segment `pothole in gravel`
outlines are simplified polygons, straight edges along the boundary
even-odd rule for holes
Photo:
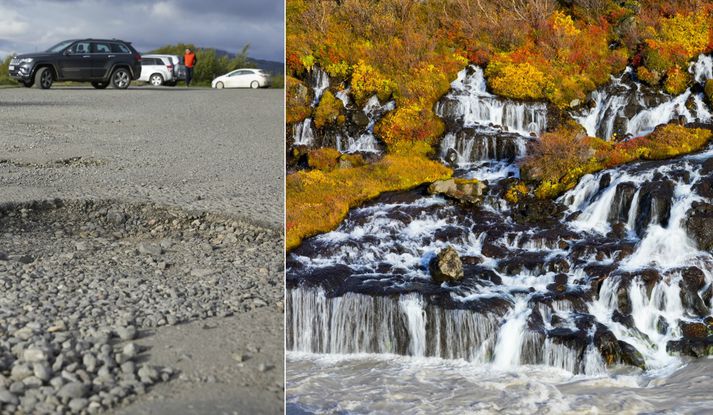
[[[216,316],[227,316],[257,308],[268,307],[282,312],[283,238],[279,232],[218,215],[188,212],[178,209],[104,201],[49,201],[0,206],[0,381],[0,412],[8,413],[100,413],[144,392],[157,382],[167,381],[176,376],[175,370],[167,367],[152,367],[144,363],[147,353],[132,341],[148,329]]]

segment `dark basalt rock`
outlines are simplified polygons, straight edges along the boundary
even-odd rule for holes
[[[606,235],[608,238],[619,239],[625,239],[628,235],[628,231],[625,223],[621,222],[617,222],[611,225],[611,231]]]
[[[708,326],[701,322],[688,322],[682,321],[678,323],[683,337],[687,339],[702,339],[707,337],[710,335]]]
[[[553,225],[559,222],[565,209],[562,205],[557,204],[555,201],[548,199],[539,199],[532,197],[527,197],[522,200],[512,209],[511,214],[512,218],[519,224],[528,225]]]
[[[670,274],[680,273],[682,279],[679,285],[681,289],[680,296],[683,306],[691,313],[700,317],[707,316],[709,311],[704,301],[698,293],[706,285],[705,276],[702,270],[696,267],[688,267],[682,269],[670,271]]]
[[[483,245],[481,250],[481,254],[489,258],[499,259],[507,257],[509,252],[507,249],[486,240]]]
[[[695,204],[687,213],[688,218],[686,220],[685,225],[688,234],[696,243],[699,249],[713,252],[713,205],[705,203],[700,204]]]
[[[570,265],[566,258],[562,257],[558,257],[546,263],[546,270],[550,272],[554,272],[558,273],[567,272],[570,270]]]
[[[633,197],[636,192],[637,188],[635,184],[631,182],[624,182],[617,185],[615,193],[609,213],[608,218],[608,223],[625,222],[628,220],[628,214],[632,203]]]
[[[670,180],[647,182],[641,187],[638,202],[638,210],[635,224],[636,232],[639,236],[643,236],[647,228],[651,224],[659,224],[665,228],[668,224],[674,188],[674,183]]]
[[[628,314],[624,315],[618,310],[614,310],[612,314],[612,319],[613,321],[621,324],[630,329],[635,328],[635,324],[632,315]]]
[[[639,351],[627,342],[622,341],[618,341],[621,352],[621,362],[630,365],[645,369],[645,361],[643,357]]]
[[[693,191],[694,191],[701,196],[709,199],[713,199],[713,177],[704,177],[697,183],[693,186]]]
[[[669,325],[665,319],[661,316],[658,317],[656,324],[656,329],[659,334],[665,335],[669,329]]]
[[[668,341],[666,349],[669,354],[689,356],[698,358],[713,355],[713,336],[703,338],[689,339],[685,338],[678,340]]]
[[[515,275],[527,270],[528,270],[536,274],[544,274],[544,258],[540,252],[535,252],[523,251],[517,253],[517,254],[506,258],[499,261],[497,268],[499,272],[509,275]]]

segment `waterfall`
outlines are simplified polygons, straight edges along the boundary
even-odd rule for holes
[[[310,81],[313,88],[314,94],[314,99],[312,105],[314,108],[319,103],[322,95],[327,88],[329,88],[330,83],[328,74],[324,70],[319,67],[314,67],[311,73],[311,77]]]
[[[633,68],[629,67],[618,77],[612,77],[611,83],[591,93],[591,108],[574,111],[571,116],[582,125],[590,136],[594,136],[609,140],[616,134],[633,137],[646,135],[650,133],[658,126],[680,118],[687,123],[696,122],[708,123],[713,120],[710,110],[705,106],[702,93],[693,93],[690,88],[677,96],[667,95],[644,86],[636,80]],[[689,70],[697,83],[702,83],[713,77],[713,69],[711,69],[711,56],[700,55],[697,61],[690,65]]]
[[[294,125],[293,130],[293,135],[294,145],[311,146],[314,142],[315,139],[313,130],[311,126],[312,118],[307,118],[301,122]]]
[[[461,123],[463,127],[486,126],[496,126],[526,136],[533,134],[539,136],[546,128],[547,109],[545,103],[529,103],[500,98],[487,92],[485,79],[481,67],[471,66],[459,72],[457,78],[451,84],[451,90],[436,106],[436,114],[441,117]]]
[[[323,289],[296,288],[288,290],[287,301],[288,314],[287,331],[287,345],[290,350],[315,353],[394,353],[418,357],[433,356],[484,362],[492,353],[496,329],[494,317],[466,310],[446,309],[426,304],[419,294],[409,294],[400,298],[378,297],[349,293],[341,297],[328,298]]]
[[[520,364],[522,349],[525,333],[525,326],[531,311],[527,306],[527,299],[523,297],[517,299],[514,306],[508,315],[505,316],[505,322],[501,327],[498,333],[495,351],[494,365],[499,368],[503,368],[507,369]]]
[[[434,357],[482,364],[486,369],[506,373],[521,365],[544,365],[574,374],[598,377],[606,374],[612,365],[633,364],[658,373],[680,366],[682,361],[671,347],[686,341],[680,325],[702,322],[711,307],[709,288],[713,285],[713,255],[696,247],[701,241],[690,224],[691,212],[709,212],[696,204],[710,203],[713,174],[709,163],[713,150],[669,160],[637,162],[582,177],[579,183],[556,201],[557,208],[542,214],[553,218],[532,224],[520,221],[518,208],[501,207],[496,200],[506,183],[498,180],[518,174],[516,161],[525,155],[527,143],[546,128],[546,107],[539,103],[521,103],[489,94],[481,68],[472,66],[459,73],[448,94],[435,107],[447,126],[439,148],[441,159],[456,168],[456,176],[490,180],[491,192],[479,209],[452,202],[440,196],[427,196],[422,189],[386,195],[350,212],[336,230],[306,240],[287,258],[290,277],[286,306],[288,350],[322,354],[378,354],[385,360],[399,354],[420,365]],[[592,93],[593,106],[573,114],[592,136],[641,135],[679,116],[688,121],[710,121],[710,110],[695,87],[675,97],[654,91],[638,82],[630,68],[606,87]],[[341,152],[368,151],[379,144],[373,137],[373,125],[396,105],[392,102],[382,104],[374,96],[359,110],[344,91],[336,94],[347,110],[363,112],[361,128],[337,131],[337,147]],[[447,246],[453,247],[463,260],[464,279],[457,283],[434,283],[428,268],[436,254]],[[697,81],[710,78],[710,57],[702,56],[689,69]],[[698,285],[703,275],[704,287]]]
[[[694,81],[703,85],[707,79],[713,79],[713,55],[700,55],[696,62],[691,63],[689,67],[689,71],[694,77]]]

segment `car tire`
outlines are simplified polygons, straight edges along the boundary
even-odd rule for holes
[[[219,82],[216,83],[215,88],[218,89],[223,89],[224,87],[224,83],[219,81]]]
[[[162,86],[164,83],[164,79],[162,75],[158,73],[153,73],[149,78],[149,83],[153,86]]]
[[[35,75],[34,83],[36,87],[43,89],[50,89],[54,80],[54,76],[51,69],[48,67],[43,67],[38,69]]]
[[[257,81],[252,81],[250,85],[250,86],[252,89],[256,89],[259,88],[259,82]]]
[[[97,89],[105,89],[108,87],[108,83],[106,82],[102,82],[94,81],[90,83],[92,84],[92,86]]]
[[[126,89],[129,87],[131,80],[131,76],[128,70],[124,68],[118,68],[113,71],[111,76],[110,81],[113,87],[119,89]]]
[[[28,81],[22,81],[22,85],[27,88],[31,88],[34,84],[34,80],[30,80]]]

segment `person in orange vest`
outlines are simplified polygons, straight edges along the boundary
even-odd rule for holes
[[[184,56],[184,63],[186,70],[186,87],[189,87],[193,76],[193,69],[197,62],[196,54],[190,49],[186,48]]]

